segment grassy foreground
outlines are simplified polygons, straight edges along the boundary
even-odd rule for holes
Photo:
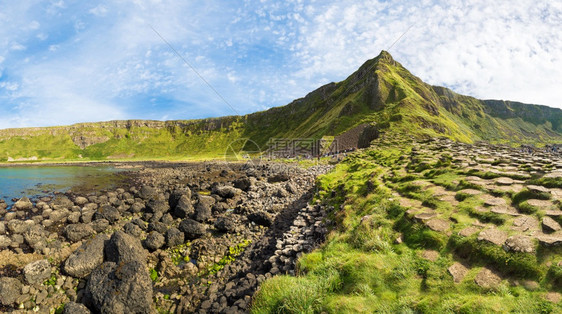
[[[515,230],[515,219],[525,217],[538,220],[546,216],[543,210],[526,209],[522,204],[528,199],[551,199],[548,195],[534,195],[524,185],[541,183],[562,188],[562,178],[546,179],[526,177],[523,172],[502,173],[470,170],[462,159],[457,159],[449,153],[424,153],[404,142],[396,143],[390,142],[373,149],[350,156],[330,173],[318,179],[319,189],[317,199],[336,208],[331,214],[332,230],[325,243],[318,249],[300,258],[297,267],[297,276],[277,276],[264,282],[254,297],[252,313],[316,313],[377,312],[400,313],[463,313],[508,312],[539,313],[562,312],[562,307],[558,303],[562,279],[559,265],[562,255],[557,247],[545,247],[532,237],[533,252],[514,252],[463,231],[481,225],[483,230],[494,228],[511,235],[529,235]],[[501,198],[525,214],[517,216],[490,211],[478,210],[490,197]],[[494,282],[488,284],[478,279],[486,266],[499,275]],[[456,283],[449,270],[452,265],[460,263],[466,266],[464,275]],[[418,217],[425,211],[435,213],[435,221],[445,222],[445,227],[439,228]],[[522,184],[507,187],[495,184],[497,177],[510,176]],[[489,167],[502,164],[502,160],[489,160]],[[550,201],[559,208],[559,201]]]

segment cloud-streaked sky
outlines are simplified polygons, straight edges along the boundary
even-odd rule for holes
[[[343,80],[367,60],[387,49],[401,34],[410,29],[390,50],[393,57],[416,75],[430,84],[446,86],[458,92],[485,99],[504,99],[562,107],[562,0],[489,1],[485,0],[359,1],[306,0],[184,1],[149,0],[89,1],[53,0],[48,1],[0,0],[0,128],[61,125],[83,122],[122,119],[188,119],[248,113],[286,104],[329,82]],[[234,109],[230,108],[152,29],[164,37]]]

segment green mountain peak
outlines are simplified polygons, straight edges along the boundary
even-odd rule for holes
[[[468,143],[481,140],[497,143],[526,144],[562,142],[562,110],[548,107],[506,101],[482,100],[458,94],[447,88],[428,85],[410,72],[384,50],[378,56],[365,62],[360,68],[343,81],[336,83],[329,83],[286,105],[247,115],[188,121],[144,121],[138,120],[80,124],[64,127],[17,129],[0,130],[0,161],[36,158],[40,160],[85,160],[131,158],[150,158],[221,157],[232,143],[248,143],[244,139],[248,139],[264,150],[272,138],[302,138],[306,139],[337,138],[344,140],[349,147],[357,146],[359,139],[366,140],[360,131],[367,125],[375,126],[368,129],[371,135],[384,133],[389,136],[424,138],[431,137],[444,137]]]

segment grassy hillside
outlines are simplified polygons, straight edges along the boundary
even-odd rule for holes
[[[235,141],[241,138],[248,138],[256,143],[264,150],[270,138],[319,138],[338,135],[363,123],[374,123],[380,131],[395,134],[407,134],[417,138],[445,136],[458,141],[471,142],[478,140],[512,144],[562,142],[562,110],[553,108],[510,102],[486,100],[482,101],[471,97],[459,95],[445,88],[427,85],[397,62],[384,50],[378,57],[368,61],[344,81],[326,85],[287,105],[248,115],[191,121],[120,121],[80,124],[64,127],[0,130],[0,161],[34,158],[41,160],[84,160],[164,158],[168,159],[189,158],[214,158],[222,156],[230,143],[241,146],[244,141]]]
[[[532,165],[524,158],[518,161],[517,150],[497,150],[482,146],[469,147],[442,141],[414,143],[409,140],[377,141],[372,149],[349,156],[330,173],[318,179],[319,191],[316,197],[327,208],[335,208],[328,214],[332,227],[326,241],[319,249],[300,257],[297,264],[297,276],[277,276],[264,282],[254,297],[252,313],[487,313],[491,312],[560,313],[562,255],[559,244],[552,244],[551,238],[562,239],[561,233],[539,228],[539,221],[550,216],[559,223],[560,195],[562,184],[560,173],[543,176],[530,170],[539,167],[546,173],[553,169],[553,164]],[[510,160],[492,159],[496,150],[514,158]],[[535,189],[534,184],[552,187],[548,192],[542,192],[546,187]]]

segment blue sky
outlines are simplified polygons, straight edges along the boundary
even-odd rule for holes
[[[84,122],[124,119],[189,119],[248,113],[286,104],[329,82],[343,80],[364,62],[385,50],[410,27],[409,31],[390,51],[394,58],[426,82],[449,87],[458,92],[482,98],[507,99],[562,108],[562,1],[485,1],[481,0],[451,1],[307,1],[303,0],[283,1],[256,0],[236,1],[172,1],[160,0],[80,1],[62,0],[40,1],[0,1],[0,128],[60,125]],[[150,27],[158,31],[227,101],[234,110],[221,100],[162,40]]]

